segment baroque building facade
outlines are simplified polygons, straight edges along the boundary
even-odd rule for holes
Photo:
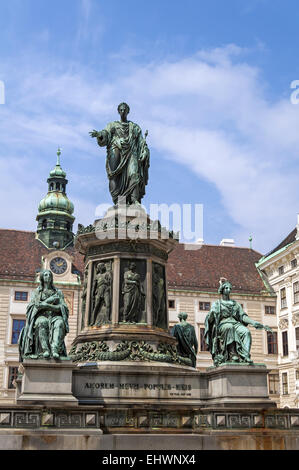
[[[266,276],[276,295],[277,327],[278,361],[279,380],[280,390],[280,407],[285,408],[299,408],[299,216],[298,218],[297,225],[281,243],[267,254],[261,258],[257,266]]]

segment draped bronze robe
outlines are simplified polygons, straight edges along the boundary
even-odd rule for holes
[[[114,203],[116,205],[119,197],[129,197],[135,188],[138,200],[140,202],[145,193],[145,187],[148,181],[149,153],[145,140],[142,136],[141,128],[137,124],[130,121],[126,122],[114,121],[107,125],[105,129],[100,132],[102,139],[97,139],[99,146],[107,146],[107,150],[106,169],[109,180],[109,189]]]

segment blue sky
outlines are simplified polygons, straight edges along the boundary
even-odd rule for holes
[[[75,205],[76,222],[87,225],[94,220],[96,208],[100,203],[111,203],[105,171],[105,154],[87,134],[92,128],[101,129],[110,121],[117,119],[117,105],[122,101],[128,102],[131,108],[130,119],[149,131],[148,142],[151,152],[150,178],[144,203],[147,208],[151,203],[200,203],[204,205],[204,239],[206,243],[218,244],[222,238],[234,238],[238,246],[249,246],[248,237],[253,235],[253,247],[263,253],[269,251],[294,227],[299,206],[299,187],[297,180],[299,161],[299,106],[291,103],[291,82],[299,78],[299,64],[297,56],[299,6],[296,1],[260,0],[152,0],[148,2],[141,0],[50,0],[0,0],[0,79],[5,83],[5,104],[0,105],[0,175],[1,227],[35,230],[38,201],[46,194],[46,180],[49,172],[55,164],[57,146],[63,147],[61,161],[69,180],[68,195]]]

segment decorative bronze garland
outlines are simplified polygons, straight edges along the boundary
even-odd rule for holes
[[[74,362],[115,361],[129,360],[140,361],[152,361],[182,364],[188,366],[193,366],[190,357],[183,357],[178,355],[176,347],[165,343],[159,343],[156,352],[152,346],[144,341],[123,341],[116,346],[115,350],[111,351],[105,341],[94,342],[84,342],[77,350],[77,345],[73,346],[70,351],[69,355]]]

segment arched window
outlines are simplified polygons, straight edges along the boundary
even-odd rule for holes
[[[54,187],[53,181],[50,185],[50,189],[49,187],[50,191],[53,191]]]
[[[65,184],[62,184],[62,191],[65,192]]]
[[[71,228],[70,223],[71,222],[66,222],[66,227],[67,231],[70,231]]]
[[[56,183],[56,190],[59,191],[60,191],[60,183]]]
[[[47,221],[45,218],[42,222],[42,229],[46,229],[47,227]]]

